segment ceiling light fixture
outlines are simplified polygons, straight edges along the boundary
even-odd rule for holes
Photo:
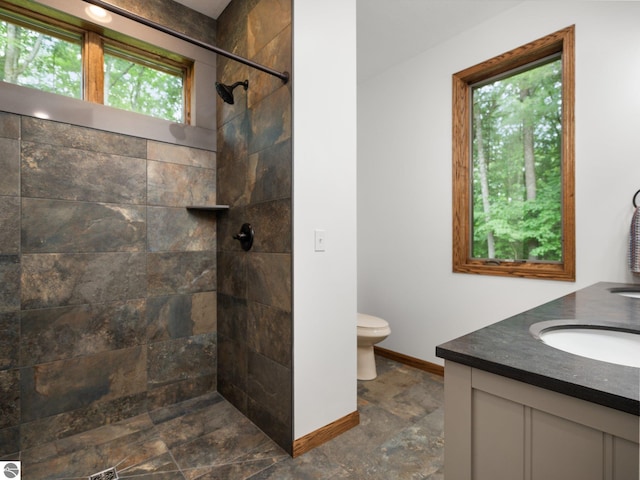
[[[101,23],[110,23],[113,17],[104,9],[96,5],[90,5],[85,8],[85,11],[90,18]]]

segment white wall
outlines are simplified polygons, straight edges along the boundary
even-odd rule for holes
[[[299,438],[356,410],[356,313],[357,309],[356,224],[356,117],[356,16],[355,0],[326,0],[320,1],[294,0],[293,35],[293,156],[294,162],[293,189],[294,254],[293,258],[294,338],[294,438]],[[314,252],[314,232],[317,228],[326,232],[326,252]]]
[[[392,333],[380,346],[435,363],[444,363],[434,355],[436,345],[598,281],[639,282],[626,269],[628,231],[633,210],[632,197],[640,187],[640,150],[638,146],[640,95],[638,80],[640,73],[640,2],[551,2],[527,1],[495,18],[358,85],[358,310],[388,319]],[[575,283],[456,274],[451,273],[451,182],[451,74],[573,24],[576,28],[576,215],[577,279]]]

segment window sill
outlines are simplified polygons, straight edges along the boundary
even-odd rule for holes
[[[454,273],[461,273],[500,276],[515,278],[523,278],[552,280],[567,281],[571,282],[575,281],[575,268],[568,268],[563,264],[516,262],[503,262],[499,264],[489,264],[479,261],[469,261],[465,263],[454,263],[453,270]]]
[[[1,110],[10,113],[43,118],[50,120],[153,140],[212,151],[216,151],[216,131],[211,129],[176,123],[81,100],[41,91],[0,81],[0,95],[3,99]]]

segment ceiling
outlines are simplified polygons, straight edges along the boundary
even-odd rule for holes
[[[357,0],[357,56],[358,80],[362,81],[412,57],[502,12],[519,4],[521,0]],[[176,0],[177,2],[213,18],[217,18],[231,0]]]
[[[232,0],[175,0],[175,1],[212,18],[217,19],[218,17],[230,2]]]
[[[522,2],[520,1],[505,1],[477,0],[473,1],[453,0],[357,0],[357,54],[358,80],[362,81],[437,45],[490,18]]]

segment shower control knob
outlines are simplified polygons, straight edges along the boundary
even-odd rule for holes
[[[247,251],[251,249],[253,243],[254,237],[254,231],[249,223],[244,223],[241,227],[240,232],[232,237],[240,242],[241,246],[243,250]]]

